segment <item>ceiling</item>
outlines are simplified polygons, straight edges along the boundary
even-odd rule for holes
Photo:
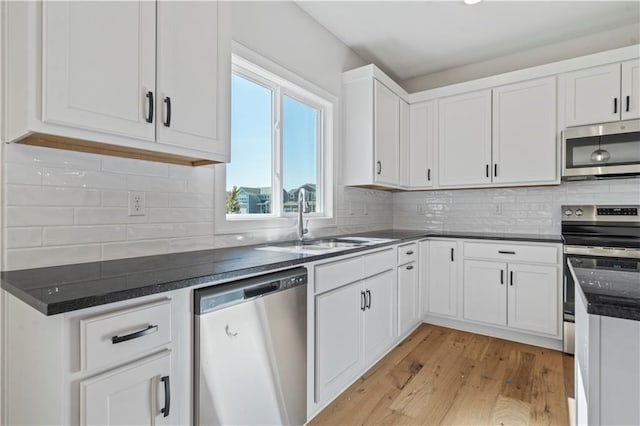
[[[567,40],[640,23],[640,1],[484,1],[471,7],[460,1],[297,1],[299,6],[369,63],[374,63],[400,81],[452,68],[484,61]]]

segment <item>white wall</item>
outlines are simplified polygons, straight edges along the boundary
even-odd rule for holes
[[[441,71],[427,75],[406,80],[399,83],[404,89],[411,93],[494,75],[581,56],[632,45],[640,43],[640,22],[615,29],[569,40],[533,49],[523,51],[510,55],[472,64]]]
[[[294,237],[295,228],[226,235],[214,235],[214,209],[217,202],[224,202],[224,194],[214,194],[214,166],[196,168],[138,161],[90,154],[11,144],[4,146],[3,172],[5,183],[3,237],[6,244],[3,252],[4,268],[8,270],[220,247]],[[336,96],[340,96],[342,71],[365,64],[361,59],[292,2],[234,2],[225,4],[232,9],[232,38],[257,53],[277,63]],[[393,220],[392,195],[388,193],[340,187],[336,188],[337,227],[311,231],[314,236],[390,228]],[[130,189],[146,192],[147,215],[140,217],[127,216],[127,193]],[[339,151],[339,139],[334,150]]]
[[[640,178],[576,182],[567,182],[557,186],[543,187],[452,190],[394,193],[394,227],[408,229],[510,233],[549,234],[560,235],[561,206],[568,204],[640,204]]]

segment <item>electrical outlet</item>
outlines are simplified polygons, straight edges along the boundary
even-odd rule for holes
[[[146,215],[146,211],[145,192],[139,192],[129,191],[128,194],[128,216],[142,216]]]

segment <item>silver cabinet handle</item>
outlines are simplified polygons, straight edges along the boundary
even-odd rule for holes
[[[514,285],[513,278],[513,271],[510,271],[510,285],[512,286]]]
[[[410,250],[406,252],[407,255],[411,255],[415,253],[411,250]]]
[[[145,329],[132,333],[122,336],[113,336],[111,340],[112,340],[112,344],[115,344],[123,342],[142,337],[147,335],[152,334],[158,331],[158,325],[150,325]]]
[[[514,255],[517,253],[514,251],[507,251],[499,250],[498,253],[501,254],[507,254]]]
[[[431,181],[431,170],[430,167],[427,171],[427,181]]]
[[[377,161],[376,166],[377,164],[377,174],[380,175],[381,173],[382,168],[381,165],[381,161]]]
[[[365,311],[366,307],[366,295],[364,291],[361,291],[361,311]]]
[[[406,267],[407,270],[411,270],[415,267],[411,265],[410,265]]]
[[[371,309],[372,299],[371,292],[370,290],[366,290],[367,298],[368,299],[366,308],[369,309]]]
[[[500,284],[503,285],[504,283],[504,270],[501,270],[500,273]]]

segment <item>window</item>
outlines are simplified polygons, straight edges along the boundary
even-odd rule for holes
[[[281,222],[297,217],[299,191],[304,188],[309,208],[307,216],[313,219],[329,218],[333,217],[332,184],[332,142],[334,102],[258,66],[234,54],[231,84],[231,162],[227,164],[224,180],[225,207],[224,216],[226,224],[236,221],[260,221],[261,225],[270,220],[283,226],[288,224]]]

